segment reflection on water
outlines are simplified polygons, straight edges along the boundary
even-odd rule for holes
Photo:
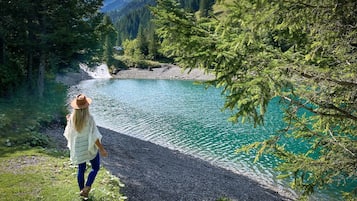
[[[206,89],[201,85],[196,85],[189,81],[165,80],[131,80],[102,79],[85,81],[72,88],[71,96],[79,91],[94,99],[90,110],[99,125],[122,133],[190,154],[220,166],[245,175],[255,179],[266,185],[273,185],[279,188],[286,188],[287,185],[276,179],[277,174],[272,168],[279,162],[276,158],[269,156],[263,156],[259,162],[253,163],[255,154],[236,154],[234,150],[243,145],[256,141],[261,141],[271,134],[283,127],[281,110],[275,100],[269,105],[264,126],[255,128],[250,124],[233,124],[227,121],[230,113],[221,111],[224,101],[219,89],[213,88]],[[302,148],[295,144],[296,149]]]

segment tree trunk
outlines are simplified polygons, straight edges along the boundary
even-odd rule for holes
[[[5,64],[5,52],[6,54],[5,45],[5,41],[3,37],[0,37],[0,46],[1,50],[0,51],[1,51],[0,56],[0,64]]]
[[[48,52],[47,45],[47,21],[46,12],[43,13],[42,12],[39,18],[41,30],[40,39],[40,46],[39,46],[41,50],[40,53],[40,57],[38,73],[37,86],[38,92],[38,96],[40,99],[43,98],[44,88],[45,71],[46,63],[46,57]],[[40,4],[40,5],[39,9],[43,11],[47,11],[48,8],[46,8],[45,4]]]
[[[33,73],[33,52],[31,51],[30,50],[27,54],[27,81],[29,89],[32,93],[35,88],[33,80],[34,80]]]
[[[38,89],[38,95],[41,99],[43,97],[44,89],[45,68],[46,64],[46,57],[44,52],[42,52],[40,57],[40,61],[38,75],[37,85]]]

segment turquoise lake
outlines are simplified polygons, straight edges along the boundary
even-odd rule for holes
[[[82,82],[71,89],[69,93],[71,97],[80,92],[94,99],[90,110],[98,125],[121,133],[145,140],[198,157],[218,166],[223,167],[252,178],[264,184],[269,185],[282,189],[288,189],[286,182],[276,179],[277,173],[273,168],[278,163],[277,159],[271,156],[264,155],[259,162],[253,163],[255,155],[251,154],[236,153],[235,150],[241,146],[257,141],[261,141],[285,126],[282,120],[282,111],[276,99],[272,100],[266,113],[264,126],[255,127],[249,123],[241,123],[233,124],[227,120],[232,112],[221,110],[225,100],[219,89],[211,87],[206,89],[204,85],[195,84],[191,81],[171,80],[149,80],[129,79],[125,80],[113,79],[93,79]],[[305,148],[300,143],[292,142],[285,142],[296,150]]]

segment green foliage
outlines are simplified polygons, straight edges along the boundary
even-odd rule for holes
[[[18,136],[10,135],[6,136],[8,137],[2,136],[1,137],[3,138],[0,143],[8,147],[17,147],[21,146],[23,148],[36,147],[40,146],[41,147],[45,147],[49,145],[49,141],[48,137],[43,135],[43,134],[33,131],[25,131],[25,133],[17,135]]]
[[[144,57],[143,53],[142,55],[139,47],[139,43],[137,39],[133,39],[135,40],[125,40],[123,43],[124,50],[124,54],[129,57],[131,57],[135,59],[143,59]]]
[[[99,36],[102,47],[103,52],[102,61],[106,63],[110,68],[114,63],[113,57],[114,57],[113,47],[115,46],[117,37],[117,32],[108,16],[104,16],[103,19],[102,23],[100,24],[96,27],[96,31]]]
[[[148,50],[146,57],[151,60],[156,60],[162,57],[162,56],[159,52],[160,46],[159,42],[159,38],[155,32],[155,27],[153,23],[152,26],[149,26],[148,31],[146,36],[147,44],[147,52]]]
[[[159,35],[163,40],[161,44],[165,55],[173,58],[182,66],[188,68],[202,68],[208,71],[212,69],[216,76],[216,80],[206,83],[223,89],[222,93],[226,96],[225,108],[236,112],[230,119],[232,122],[247,121],[259,125],[264,123],[264,115],[271,98],[278,97],[286,108],[283,116],[287,126],[284,130],[272,134],[271,138],[263,142],[258,142],[242,147],[240,151],[257,150],[256,161],[264,153],[274,154],[282,160],[277,169],[286,177],[293,178],[292,186],[306,195],[313,193],[316,189],[327,188],[331,185],[344,186],[345,195],[356,197],[357,137],[356,133],[357,111],[357,79],[357,43],[356,39],[357,3],[352,0],[341,2],[331,0],[325,1],[284,1],[280,0],[268,1],[261,0],[253,1],[245,0],[231,2],[221,16],[206,18],[199,18],[183,9],[175,0],[159,0],[157,7],[152,9],[156,17],[155,21]],[[306,149],[296,153],[291,152],[286,144],[287,139],[306,144]]]
[[[0,83],[0,96],[4,96],[12,93],[15,89],[23,84],[27,85],[29,90],[36,92],[36,88],[41,96],[44,85],[44,75],[51,71],[57,72],[59,69],[69,67],[73,61],[84,60],[88,60],[98,53],[98,34],[94,31],[102,18],[102,14],[98,13],[98,8],[101,6],[102,0],[86,1],[79,1],[75,0],[63,1],[56,0],[50,1],[41,0],[37,1],[23,0],[25,1],[0,1],[1,12],[0,21]]]
[[[149,22],[150,18],[147,17],[151,14],[148,11],[147,6],[154,5],[156,1],[152,0],[133,0],[129,2],[126,2],[126,4],[123,8],[114,10],[106,13],[118,27],[117,28],[121,27],[120,30],[124,33],[121,33],[121,36],[129,36],[129,38],[126,37],[122,38],[123,40],[132,38],[131,39],[136,37],[136,31],[138,30],[138,25],[140,24],[145,25]],[[131,34],[135,34],[135,35],[131,35]]]
[[[146,6],[137,9],[131,10],[132,11],[124,16],[122,16],[118,19],[114,19],[113,22],[116,28],[119,32],[119,39],[120,41],[131,40],[135,39],[137,36],[139,31],[139,27],[142,26],[143,29],[147,28],[146,26],[150,24],[151,14],[147,7]]]
[[[156,2],[153,0],[131,0],[124,8],[106,13],[112,20],[117,30],[119,30],[119,37],[120,45],[122,41],[135,39],[138,35],[140,26],[144,29],[149,29],[152,25],[151,21],[153,18],[149,8],[151,6],[155,6]],[[205,15],[208,15],[208,11],[211,11],[212,5],[214,2],[214,0],[180,0],[179,2],[182,8],[188,11],[193,13],[199,10]]]
[[[163,59],[163,56],[160,51],[160,39],[156,33],[156,28],[152,21],[153,16],[149,7],[155,4],[149,0],[148,2],[139,4],[140,0],[138,1],[133,1],[124,8],[118,11],[114,11],[107,14],[113,19],[116,28],[119,32],[118,40],[118,44],[124,46],[125,54],[139,60],[146,59],[154,60]],[[212,9],[213,0],[182,0],[179,7],[193,13],[200,9],[200,16],[208,16]],[[141,6],[145,4],[146,6]]]
[[[116,56],[115,59],[120,62],[117,63],[122,63],[122,66],[117,66],[122,69],[132,68],[136,68],[147,69],[160,67],[160,63],[158,62],[147,60],[136,59],[132,57],[124,56]]]
[[[23,147],[34,147],[38,146],[45,147],[48,145],[49,141],[47,137],[39,133],[40,128],[47,125],[53,121],[60,121],[65,116],[66,110],[65,106],[66,92],[66,88],[62,85],[54,83],[47,83],[48,87],[44,94],[45,98],[41,99],[34,95],[29,95],[26,91],[19,90],[17,95],[10,98],[6,98],[0,99],[0,144],[10,147],[22,146]]]
[[[141,60],[145,59],[149,59],[153,60],[161,58],[162,56],[159,52],[160,45],[159,44],[159,38],[158,38],[156,33],[155,32],[155,27],[152,25],[144,29],[143,26],[139,26],[139,31],[136,38],[132,40],[130,40],[126,39],[122,44],[124,48],[124,54],[127,56],[132,57],[135,59]]]

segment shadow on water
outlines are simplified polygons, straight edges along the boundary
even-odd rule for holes
[[[100,128],[100,131],[103,135],[103,143],[109,153],[109,157],[102,160],[105,167],[118,177],[125,185],[122,193],[128,197],[130,201],[153,200],[188,200],[193,201],[212,200],[216,200],[220,198],[228,198],[232,200],[264,200],[268,201],[283,200],[293,200],[291,195],[286,196],[264,186],[255,181],[222,168],[213,165],[200,159],[145,141],[132,137],[104,128]]]

